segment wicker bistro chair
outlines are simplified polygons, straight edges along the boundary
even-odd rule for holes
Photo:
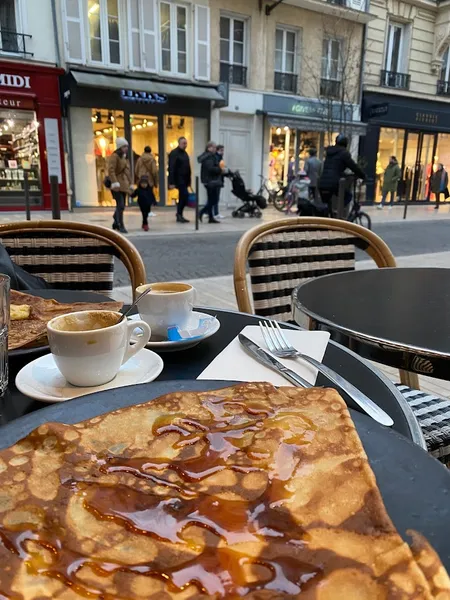
[[[106,294],[112,291],[114,274],[114,257],[118,258],[125,266],[130,277],[134,297],[136,288],[146,282],[145,266],[139,253],[135,246],[120,234],[101,226],[65,221],[54,220],[50,221],[27,221],[0,225],[0,240],[15,263],[31,273],[41,277],[56,289],[66,289],[92,291]]]

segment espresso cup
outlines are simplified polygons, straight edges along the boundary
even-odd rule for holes
[[[169,283],[156,283],[139,286],[136,291],[139,295],[151,286],[151,291],[139,301],[138,308],[140,316],[151,328],[152,334],[163,339],[167,339],[169,328],[175,326],[182,328],[188,324],[193,308],[195,300],[195,290],[190,284],[167,282]]]
[[[47,333],[51,352],[58,368],[67,381],[75,386],[86,387],[103,385],[114,379],[121,367],[147,344],[151,335],[151,330],[148,324],[142,321],[136,321],[130,322],[125,319],[119,323],[121,313],[112,311],[82,311],[56,317],[47,324]],[[135,344],[131,344],[130,339],[137,326],[144,333]]]

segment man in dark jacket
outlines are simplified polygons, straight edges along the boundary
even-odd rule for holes
[[[191,185],[191,169],[189,156],[186,151],[188,143],[185,137],[180,137],[178,141],[178,147],[173,150],[169,156],[169,178],[168,176],[169,189],[178,189],[179,196],[176,219],[180,223],[185,223],[189,222],[183,215],[183,211],[187,204],[189,194],[188,189]]]
[[[339,181],[344,175],[345,170],[350,169],[359,179],[365,179],[365,174],[355,162],[347,149],[348,145],[348,139],[343,134],[339,134],[336,139],[335,146],[329,146],[326,150],[326,155],[321,176],[319,182],[319,189],[322,201],[328,205],[330,216],[332,212],[332,200],[333,196],[338,196],[339,192]]]
[[[207,192],[207,203],[200,212],[200,218],[201,222],[204,215],[208,213],[209,219],[209,223],[221,223],[215,217],[215,208],[219,202],[220,190],[223,184],[222,177],[223,171],[219,163],[220,162],[217,156],[217,145],[212,141],[207,144],[205,152],[198,157],[198,161],[201,165],[201,181],[205,187]]]

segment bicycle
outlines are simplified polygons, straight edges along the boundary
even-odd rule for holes
[[[260,175],[261,185],[256,195],[265,197],[268,203],[274,204],[274,206],[280,210],[277,205],[278,202],[282,201],[282,197],[284,197],[286,189],[288,189],[283,186],[282,182],[278,182],[278,187],[274,188],[268,187],[269,180],[262,175]],[[266,198],[265,193],[268,193]]]
[[[353,189],[353,196],[352,205],[349,213],[346,220],[350,222],[358,224],[370,230],[372,226],[371,217],[366,213],[361,210],[361,194],[362,182],[354,180]],[[358,186],[358,194],[355,192]]]

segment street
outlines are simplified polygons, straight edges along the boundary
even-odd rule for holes
[[[243,232],[223,232],[218,235],[216,232],[181,235],[167,235],[147,239],[141,236],[128,236],[138,249],[142,256],[145,264],[149,281],[202,279],[233,274],[234,249]],[[428,222],[422,221],[383,223],[375,223],[374,230],[390,247],[395,257],[431,254],[450,250],[450,220]],[[129,284],[128,277],[121,263],[116,270],[115,279],[115,287]],[[364,252],[358,252],[357,259],[362,261],[368,257]]]

